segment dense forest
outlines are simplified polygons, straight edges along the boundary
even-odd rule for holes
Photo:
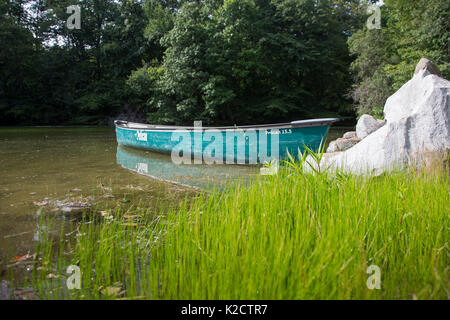
[[[446,0],[386,0],[381,3],[374,0],[74,0],[0,0],[0,125],[104,124],[118,116],[156,123],[191,124],[195,120],[202,120],[207,124],[237,124],[260,123],[329,116],[350,116],[365,113],[381,115],[385,100],[412,75],[415,65],[421,57],[427,57],[437,64],[445,77],[449,77],[449,20],[450,2]],[[66,23],[71,14],[66,8],[77,4],[81,9],[81,29],[69,29]],[[372,12],[374,3],[381,7],[381,28],[372,28],[366,23]]]

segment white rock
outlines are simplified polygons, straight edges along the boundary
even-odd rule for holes
[[[349,149],[354,146],[358,143],[360,142],[360,140],[356,138],[347,139],[343,138],[340,138],[336,140],[332,142],[331,142],[327,150],[327,153],[331,153],[348,150]]]
[[[408,165],[421,165],[426,162],[428,155],[443,153],[450,149],[450,120],[449,112],[450,90],[450,82],[431,73],[426,68],[418,72],[414,77],[392,96],[388,99],[384,109],[387,124],[368,136],[355,146],[344,152],[324,155],[321,169],[334,170],[339,167],[343,172],[359,174],[364,174],[368,173],[377,174],[397,168],[403,168]]]
[[[350,131],[352,132],[348,132],[343,135],[343,138],[346,139],[350,139],[357,138],[357,134],[356,131]]]
[[[439,69],[429,60],[425,58],[422,58],[416,67],[414,74],[418,74],[419,72],[423,70],[427,70],[430,74],[434,74],[440,77],[441,77],[441,73]]]
[[[337,144],[337,140],[331,142],[330,143],[326,151],[326,153],[331,153],[338,152],[339,150]]]
[[[375,118],[369,115],[363,115],[359,120],[356,127],[356,133],[358,138],[362,140],[363,139],[364,139],[368,136],[382,127],[385,123],[385,121],[375,119]]]

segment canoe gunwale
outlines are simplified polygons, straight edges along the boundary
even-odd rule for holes
[[[201,131],[210,130],[231,130],[254,129],[258,130],[271,129],[283,129],[296,128],[309,127],[326,126],[330,126],[334,123],[339,121],[341,119],[335,118],[328,118],[324,119],[316,119],[295,121],[288,123],[269,124],[259,125],[238,126],[220,127],[201,127]],[[164,131],[185,130],[190,131],[199,130],[199,128],[186,126],[173,126],[157,125],[153,125],[116,120],[115,122],[115,126],[124,129],[132,130],[157,131]]]

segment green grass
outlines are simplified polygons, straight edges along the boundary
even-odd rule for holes
[[[213,192],[185,202],[180,209],[168,211],[151,220],[147,211],[129,212],[140,216],[132,218],[119,211],[111,212],[110,217],[80,223],[74,240],[67,240],[67,235],[53,240],[45,231],[36,250],[39,262],[28,284],[37,290],[41,299],[114,299],[119,298],[144,299],[449,299],[449,182],[447,173],[398,172],[375,177],[363,177],[339,175],[304,175],[299,168],[288,166],[281,169],[277,176],[261,177],[248,187],[235,186],[223,193]],[[49,274],[64,275],[69,264],[78,265],[82,272],[82,290],[65,291],[65,278],[49,279]],[[367,268],[372,265],[380,266],[381,274],[381,290],[369,290],[366,284],[368,277]]]

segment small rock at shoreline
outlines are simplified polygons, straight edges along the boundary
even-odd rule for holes
[[[382,127],[386,124],[386,121],[382,120],[378,120],[373,117],[369,115],[363,115],[359,120],[356,127],[356,134],[358,138],[362,140]]]
[[[357,134],[356,131],[350,131],[352,132],[348,132],[343,135],[343,139],[352,139],[357,138]]]
[[[330,144],[327,150],[327,153],[331,153],[348,150],[349,149],[359,143],[360,141],[362,141],[355,137],[356,138],[340,138],[330,143]]]

